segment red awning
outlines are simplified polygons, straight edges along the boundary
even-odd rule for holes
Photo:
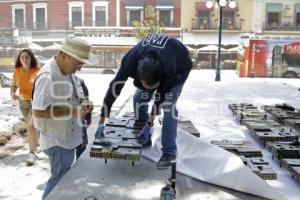
[[[284,45],[284,54],[286,54],[296,56],[300,56],[300,42],[294,42],[296,43],[292,43],[290,44]]]
[[[206,3],[204,2],[196,2],[195,5],[196,10],[199,11],[208,11],[214,9],[212,8],[208,8],[206,7]]]

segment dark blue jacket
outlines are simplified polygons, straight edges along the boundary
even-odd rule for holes
[[[141,83],[138,79],[136,75],[138,62],[145,56],[150,56],[158,58],[162,64],[162,79],[158,88],[156,92],[161,98],[155,100],[155,107],[159,109],[159,106],[163,101],[164,94],[170,91],[171,88],[175,86],[180,84],[184,84],[192,68],[192,62],[187,49],[180,41],[175,38],[169,37],[171,36],[153,34],[146,37],[129,51],[122,60],[120,68],[114,79],[111,82],[108,90],[104,99],[103,106],[101,110],[101,117],[109,117],[111,107],[114,102],[120,93],[125,83],[129,77],[133,78],[135,86],[141,89],[145,89]],[[107,112],[106,114],[104,106],[106,106]],[[153,112],[157,113],[159,112],[154,110]]]

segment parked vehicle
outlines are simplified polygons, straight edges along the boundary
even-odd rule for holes
[[[239,56],[239,67],[240,76],[251,77],[272,77],[295,78],[300,78],[300,39],[294,38],[275,38],[263,36],[254,36],[254,37],[246,39],[241,40]]]

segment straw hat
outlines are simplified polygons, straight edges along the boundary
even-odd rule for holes
[[[90,44],[83,40],[78,38],[75,38],[67,37],[65,40],[63,45],[57,44],[55,44],[59,50],[63,52],[73,58],[83,63],[91,65],[96,64],[96,59],[95,55],[90,52],[91,46]]]

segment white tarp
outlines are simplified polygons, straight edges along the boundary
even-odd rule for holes
[[[177,139],[179,156],[177,158],[177,171],[193,178],[206,182],[225,187],[244,192],[272,199],[284,200],[287,199],[274,188],[273,188],[263,180],[257,176],[247,167],[243,164],[240,158],[214,145],[199,140],[193,136],[182,131],[180,131]],[[160,147],[161,149],[160,138],[161,128],[157,127],[156,128],[152,137],[156,140],[154,147],[142,152],[144,156],[156,162],[158,161],[161,154]]]

